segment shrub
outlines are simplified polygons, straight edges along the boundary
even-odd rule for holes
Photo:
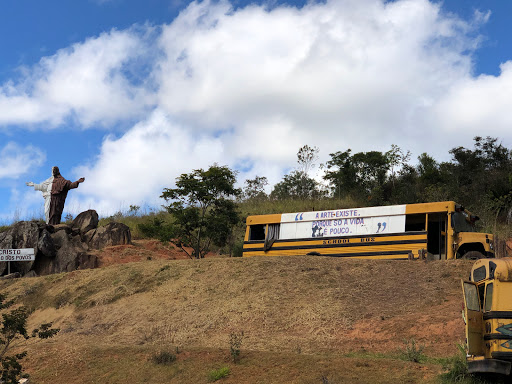
[[[218,369],[211,370],[208,375],[208,381],[213,382],[225,377],[227,377],[230,373],[230,368],[226,366],[225,366]]]
[[[19,307],[2,313],[2,321],[0,325],[0,344],[2,347],[0,350],[0,383],[7,384],[17,384],[20,378],[28,376],[23,373],[23,368],[20,362],[26,355],[26,351],[14,354],[10,354],[11,348],[16,345],[16,341],[22,338],[25,339],[34,338],[47,339],[56,335],[60,329],[52,329],[52,323],[41,324],[38,328],[33,329],[31,333],[26,330],[27,320],[30,314],[27,308],[23,307]],[[7,301],[5,295],[0,293],[0,310],[5,310],[15,304],[13,300]]]
[[[464,344],[458,343],[457,345],[458,353],[450,358],[443,364],[443,368],[448,371],[441,375],[441,381],[444,383],[479,384],[485,384],[489,382],[468,372],[468,367],[466,357],[466,348]],[[501,382],[500,380],[492,381],[490,382],[496,383]]]
[[[238,241],[233,244],[232,253],[232,257],[242,257],[243,255],[243,241]]]
[[[417,345],[415,338],[410,340],[404,340],[405,349],[401,351],[402,357],[404,360],[419,363],[423,360],[425,356],[423,355],[424,345]]]
[[[137,228],[143,237],[148,238],[152,238],[157,239],[163,242],[168,242],[174,237],[175,233],[175,229],[173,225],[165,222],[166,221],[159,217],[153,217],[151,221],[138,224]]]
[[[152,360],[155,364],[162,365],[169,365],[176,361],[177,358],[176,355],[170,352],[166,351],[162,351],[158,353],[154,355],[153,354]]]
[[[230,353],[233,358],[233,362],[236,364],[239,360],[240,353],[240,349],[243,339],[244,335],[243,331],[239,332],[232,332],[230,335],[230,341],[229,339],[230,347]]]

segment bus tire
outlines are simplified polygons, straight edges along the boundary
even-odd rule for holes
[[[486,257],[480,252],[478,251],[467,251],[462,257],[463,259],[470,260],[476,260],[481,259]]]

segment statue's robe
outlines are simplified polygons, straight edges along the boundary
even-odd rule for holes
[[[44,181],[39,184],[34,184],[34,189],[42,192],[44,200],[45,200],[44,208],[45,216],[45,220],[48,225],[49,221],[49,216],[50,210],[51,194],[54,176],[51,176],[51,177]]]
[[[60,224],[65,202],[66,197],[69,190],[73,189],[78,187],[79,183],[78,181],[72,182],[63,178],[60,174],[54,176],[51,191],[51,196],[49,214],[49,225],[55,225]]]

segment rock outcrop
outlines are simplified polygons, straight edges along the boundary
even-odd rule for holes
[[[0,249],[34,248],[35,256],[35,261],[11,262],[11,273],[18,273],[24,276],[44,275],[88,268],[94,268],[98,266],[97,257],[88,251],[100,249],[106,246],[127,244],[131,244],[131,235],[129,227],[121,223],[112,222],[103,227],[98,227],[98,214],[92,209],[79,214],[71,224],[49,225],[41,222],[33,221],[27,222],[23,221],[15,224],[7,230],[0,233]],[[7,274],[7,262],[0,262],[0,276]]]

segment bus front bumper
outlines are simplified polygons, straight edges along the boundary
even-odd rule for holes
[[[468,373],[496,373],[506,375],[510,375],[512,363],[508,361],[501,360],[495,359],[485,359],[481,360],[472,360],[468,361]]]

